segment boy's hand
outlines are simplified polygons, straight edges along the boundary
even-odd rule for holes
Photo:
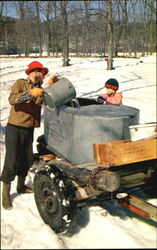
[[[97,99],[98,104],[104,104],[104,101],[106,104],[106,100],[101,96],[100,95]]]
[[[48,85],[50,86],[56,82],[58,81],[58,79],[56,75],[52,75],[48,81]]]
[[[34,89],[30,89],[30,95],[34,97],[42,96],[43,94],[43,89],[41,88],[32,88]]]

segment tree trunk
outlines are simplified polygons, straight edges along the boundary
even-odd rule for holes
[[[114,35],[114,54],[113,56],[117,57],[118,55],[120,41],[122,34],[123,29],[123,25],[121,24],[120,13],[120,7],[118,4],[117,9],[117,13],[118,17],[117,24],[117,28]]]
[[[63,41],[62,45],[63,44],[62,48],[63,58],[63,66],[69,66],[69,37],[68,24],[67,13],[66,8],[67,2],[65,1],[61,1],[60,5],[61,7],[61,14],[63,25],[63,31],[64,33],[63,38],[64,36],[62,43]]]
[[[54,4],[54,18],[55,22],[54,29],[55,35],[54,40],[55,44],[54,48],[55,48],[56,55],[58,58],[59,51],[58,47],[59,48],[58,44],[59,46],[59,38],[58,40],[59,36],[58,32],[57,19],[57,3],[56,2],[52,3]]]
[[[38,33],[39,47],[39,53],[41,57],[42,55],[42,38],[41,29],[40,25],[41,27],[40,23],[39,8],[39,3],[37,0],[35,3],[36,7],[37,17],[37,23]]]
[[[108,27],[107,25],[108,29],[108,57],[107,66],[107,70],[112,70],[113,68],[113,32],[112,17],[112,2],[113,1],[109,0],[106,2],[107,6],[107,17]]]
[[[4,6],[4,2],[2,1],[1,0],[0,7],[0,18],[2,18],[2,15]]]
[[[25,15],[24,4],[26,4],[22,1],[20,1],[19,4],[20,16],[21,20],[21,24],[23,28],[23,38],[22,36],[24,47],[24,52],[26,57],[30,56],[29,55],[29,51],[28,40],[26,25]]]
[[[51,41],[51,28],[50,13],[51,4],[52,3],[48,2],[46,7],[47,7],[46,13],[47,23],[47,55],[50,56]]]
[[[69,164],[65,162],[66,163],[55,163],[54,165],[57,167],[67,175],[67,177],[75,181],[81,185],[87,185],[93,189],[96,190],[103,191],[107,191],[112,192],[116,190],[119,187],[120,183],[120,177],[114,172],[109,171],[104,168],[106,167],[101,167],[99,166],[93,169],[93,171],[89,170],[88,170],[85,168],[79,168],[75,166],[73,167]]]

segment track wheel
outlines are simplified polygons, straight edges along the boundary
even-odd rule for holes
[[[62,172],[53,166],[53,168],[48,167],[48,169],[40,170],[37,173],[34,178],[34,195],[36,204],[41,217],[42,217],[43,221],[47,224],[57,233],[65,231],[69,226],[73,218],[76,214],[76,209],[73,195],[71,192],[71,188],[69,182],[66,178],[62,173]]]

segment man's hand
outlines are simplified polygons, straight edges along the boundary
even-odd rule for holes
[[[32,88],[34,89],[30,89],[30,95],[34,97],[42,96],[43,94],[43,89],[41,88]]]
[[[48,81],[48,85],[50,86],[54,84],[54,83],[58,81],[58,79],[56,75],[52,75]]]

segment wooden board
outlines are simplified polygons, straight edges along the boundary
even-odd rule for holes
[[[157,222],[157,207],[149,203],[145,200],[137,196],[130,194],[129,193],[126,197],[118,199],[119,204],[120,204],[125,207],[139,215],[145,217],[146,219],[150,219],[156,222]]]
[[[94,143],[93,146],[94,154],[94,158],[97,163],[100,163],[109,164],[110,166],[121,165],[138,162],[147,160],[156,159],[157,159],[157,138],[152,138],[154,139],[148,139],[136,141],[124,140],[117,141],[104,143]]]

